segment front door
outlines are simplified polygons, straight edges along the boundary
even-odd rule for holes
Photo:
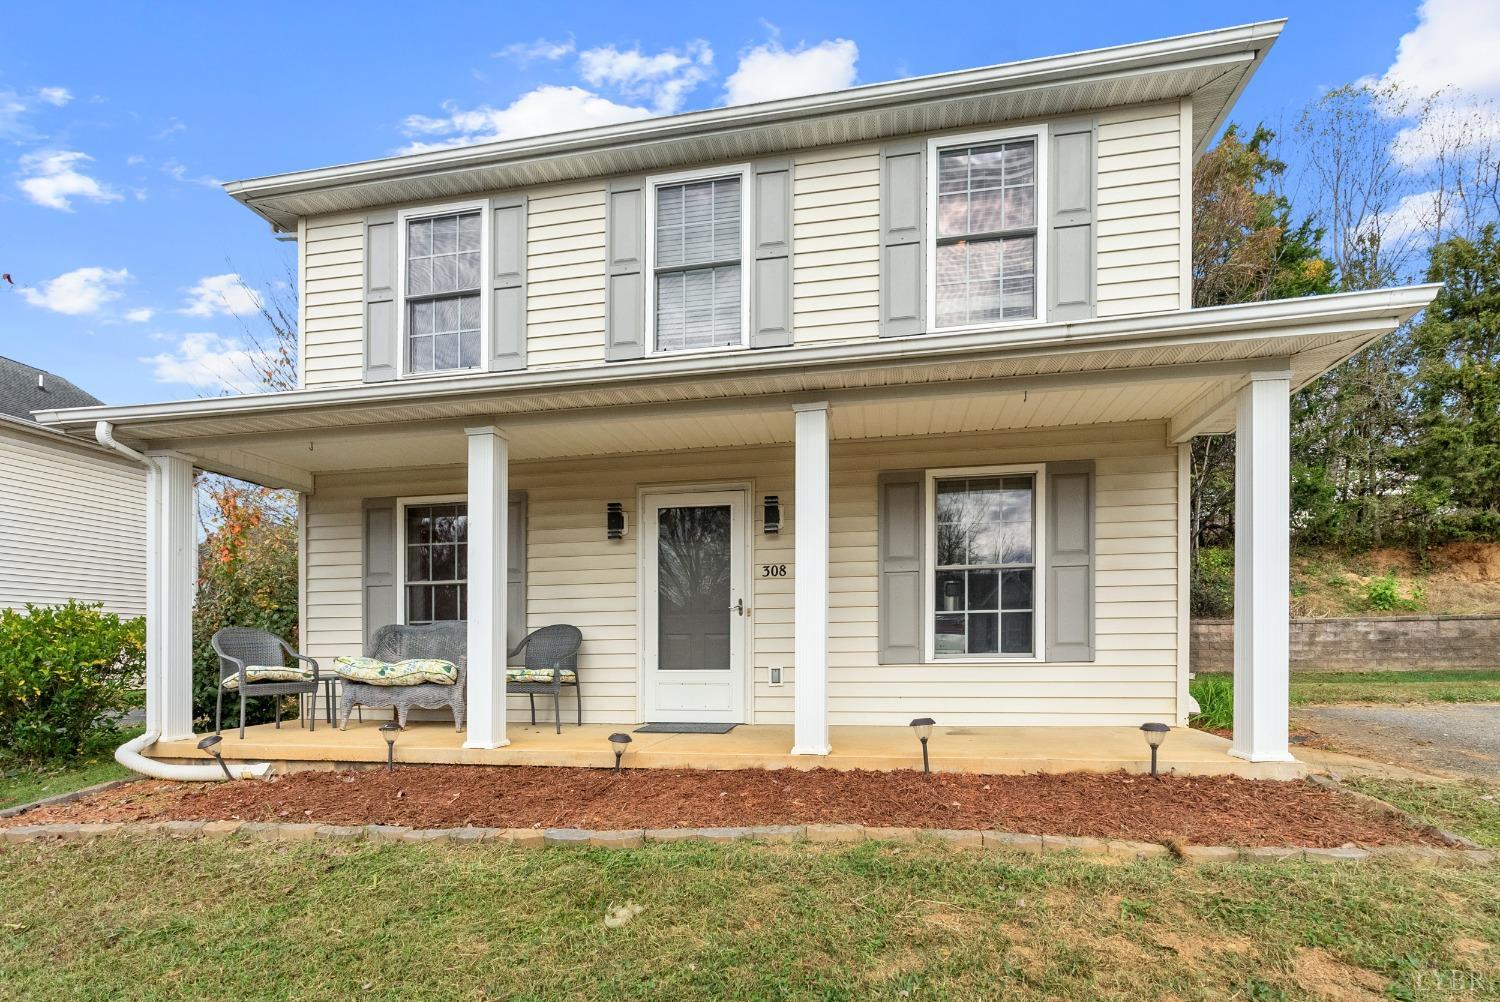
[[[745,721],[745,640],[748,618],[746,576],[745,494],[741,491],[711,491],[707,492],[646,494],[643,499],[641,541],[643,561],[644,648],[643,665],[645,718],[649,722],[700,722],[737,723]]]

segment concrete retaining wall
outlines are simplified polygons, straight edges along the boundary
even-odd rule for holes
[[[1414,670],[1500,667],[1500,616],[1408,616],[1404,617],[1357,619],[1292,619],[1290,632],[1292,670],[1306,671]],[[1191,666],[1195,672],[1229,672],[1233,663],[1233,622],[1228,620],[1199,620],[1192,623]]]

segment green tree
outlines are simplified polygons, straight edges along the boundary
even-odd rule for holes
[[[1419,545],[1454,537],[1493,536],[1500,528],[1500,239],[1494,222],[1484,226],[1473,240],[1455,236],[1433,247],[1427,279],[1444,285],[1413,334],[1415,373],[1413,392],[1415,433],[1399,457],[1403,472],[1415,480],[1416,489],[1409,492],[1420,509],[1414,531]]]

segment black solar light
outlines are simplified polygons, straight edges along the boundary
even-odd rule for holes
[[[214,757],[225,775],[226,779],[233,780],[234,778],[224,761],[218,747],[222,740],[220,735],[215,734],[207,736],[198,742],[197,747]]]
[[[912,720],[910,724],[922,747],[923,765],[924,774],[930,773],[930,766],[928,748],[928,743],[931,736],[935,722],[932,718],[923,717]]]
[[[380,726],[380,731],[387,744],[387,771],[391,772],[394,768],[394,746],[401,727],[395,720],[390,720]]]
[[[1170,729],[1169,725],[1159,722],[1147,722],[1140,726],[1151,749],[1151,774],[1153,778],[1159,778],[1157,764],[1158,750]]]
[[[621,772],[621,765],[623,756],[632,739],[629,734],[618,732],[610,735],[608,740],[613,750],[615,758],[615,773]]]

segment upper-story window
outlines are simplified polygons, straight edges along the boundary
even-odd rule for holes
[[[653,179],[650,186],[652,194],[652,224],[650,230],[652,351],[679,352],[741,346],[746,342],[747,279],[743,264],[745,257],[745,175],[742,167]]]
[[[938,330],[1039,319],[1042,249],[1038,220],[1042,210],[1042,136],[1033,133],[933,141],[935,194],[933,209],[932,324]]]
[[[404,329],[405,373],[417,374],[477,368],[483,356],[482,333],[483,213],[478,206],[410,216],[404,219]]]

